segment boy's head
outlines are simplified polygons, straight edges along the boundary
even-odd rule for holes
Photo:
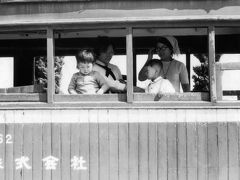
[[[163,65],[161,61],[157,59],[152,59],[148,61],[146,65],[147,70],[146,72],[147,78],[151,80],[155,80],[156,78],[160,76],[160,72],[162,71],[163,67]]]
[[[81,73],[86,75],[90,73],[91,72],[92,72],[94,61],[95,63],[95,59],[93,51],[92,51],[88,49],[84,49],[84,50],[79,51],[76,57],[77,61],[77,67]]]

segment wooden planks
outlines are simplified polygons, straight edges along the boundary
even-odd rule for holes
[[[229,172],[228,176],[229,180],[235,180],[239,179],[239,156],[238,135],[238,122],[239,116],[237,116],[237,110],[228,110],[227,117],[229,120],[227,129],[228,133],[228,167]]]
[[[187,142],[186,133],[187,135],[186,128],[186,114],[185,110],[184,110],[177,111],[177,115],[176,113],[177,119],[177,156],[178,167],[177,170],[177,176],[179,180],[183,180],[187,179],[187,145],[186,147]]]
[[[126,111],[127,110],[121,110],[118,112],[119,130],[119,140],[118,138],[119,144],[118,143],[119,149],[119,180],[123,180],[128,179],[128,175],[129,166],[128,161],[129,163],[129,132],[128,119],[128,115]]]
[[[74,110],[68,111],[64,110],[48,111],[41,112],[32,110],[25,112],[19,110],[0,113],[0,134],[12,134],[12,143],[7,143],[8,140],[7,135],[0,143],[0,155],[4,160],[4,170],[0,169],[0,176],[6,179],[27,180],[32,179],[36,180],[73,179],[89,180],[98,179],[135,180],[142,179],[155,180],[174,179],[178,180],[191,179],[204,180],[211,179],[222,180],[239,179],[239,138],[239,109],[224,110],[220,109],[208,111],[204,109],[200,110],[145,110],[140,109],[130,110],[108,110]],[[46,169],[45,162],[41,161],[48,156],[52,156],[58,159],[56,169]],[[72,160],[74,156],[79,157],[83,156],[84,162],[83,166],[87,168],[80,170],[74,169],[72,165]],[[28,157],[27,163],[31,168],[16,169],[16,164],[15,160],[23,156]],[[33,122],[43,120],[47,123],[35,123]],[[65,123],[67,119],[69,123]]]
[[[168,168],[167,159],[168,155],[167,142],[167,127],[166,110],[162,110],[159,114],[158,118],[157,118],[159,122],[157,125],[157,132],[158,142],[157,146],[158,162],[158,168],[157,175],[160,180],[167,180]]]

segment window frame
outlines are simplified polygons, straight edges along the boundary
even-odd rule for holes
[[[235,25],[232,25],[231,21],[227,22],[213,21],[209,21],[201,23],[193,23],[192,21],[188,22],[187,21],[174,23],[173,21],[168,23],[164,23],[158,22],[153,25],[151,22],[143,23],[145,22],[132,22],[122,25],[116,25],[114,22],[106,24],[91,24],[86,26],[79,24],[74,24],[71,29],[108,28],[126,28],[127,30],[126,40],[127,58],[127,82],[128,84],[127,89],[127,93],[125,98],[127,103],[133,106],[139,104],[155,105],[159,106],[168,104],[171,106],[174,104],[178,104],[175,106],[192,106],[192,104],[196,104],[196,102],[189,101],[188,103],[177,103],[176,101],[170,101],[164,102],[143,102],[143,103],[135,101],[134,97],[133,88],[133,71],[132,71],[134,63],[133,62],[133,47],[132,43],[133,31],[132,32],[133,27],[160,27],[169,27],[167,28],[176,27],[180,28],[183,27],[204,27],[208,29],[208,46],[209,66],[210,88],[210,101],[206,102],[197,100],[197,105],[210,106],[231,106],[240,105],[240,102],[223,102],[218,100],[219,93],[217,90],[217,83],[216,71],[217,65],[215,62],[215,26],[229,26],[233,27],[235,26],[239,26],[240,23],[235,23]],[[54,25],[42,27],[38,29],[42,29],[47,31],[47,47],[48,71],[47,69],[48,77],[48,83],[46,103],[49,105],[60,104],[67,101],[67,103],[71,103],[74,101],[68,101],[68,98],[62,101],[62,100],[55,97],[55,88],[54,65],[54,35],[53,33],[55,29],[69,29],[69,24],[63,25]],[[114,100],[119,98],[119,94],[112,94],[109,102],[99,97],[99,102],[119,104]],[[78,103],[81,104],[86,102],[92,103],[94,106],[94,101],[88,101],[87,98],[81,98],[80,95],[76,95],[80,97]],[[12,96],[13,100],[22,94],[15,95],[5,94],[2,97],[6,96],[6,98]],[[33,24],[32,26],[26,28],[27,30],[32,29],[37,30],[36,29]],[[31,101],[31,98],[27,97],[25,101]],[[2,102],[2,98],[0,98],[0,102]],[[181,102],[181,98],[178,100]],[[150,96],[148,95],[143,95],[144,96]],[[19,29],[25,29],[23,28],[19,28]]]

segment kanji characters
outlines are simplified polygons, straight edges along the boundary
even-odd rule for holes
[[[56,169],[57,163],[59,160],[59,159],[53,156],[49,156],[45,158],[41,161],[44,161],[45,162],[44,166],[45,164],[45,169],[48,170],[52,170]]]
[[[85,170],[88,168],[83,166],[85,165],[82,164],[86,163],[85,159],[84,161],[82,156],[79,157],[75,156],[74,156],[71,160],[71,167],[75,170]]]
[[[27,169],[31,169],[31,167],[28,163],[29,159],[29,157],[23,156],[22,157],[15,159],[16,165],[16,169],[21,169],[26,168]]]

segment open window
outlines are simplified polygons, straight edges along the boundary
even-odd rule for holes
[[[240,28],[238,27],[217,27],[215,28],[216,44],[216,67],[217,89],[217,97],[219,101],[239,101],[240,99],[240,85],[239,81],[240,77]]]
[[[42,84],[39,76],[35,76],[40,72],[36,65],[36,61],[37,57],[42,56],[46,56],[46,31],[37,30],[35,31],[17,31],[13,32],[9,31],[0,32],[0,65],[2,69],[0,79],[1,84],[0,91],[0,101],[16,101],[46,101],[46,90],[47,86]]]
[[[85,94],[79,94],[75,95],[69,94],[68,88],[73,74],[78,72],[76,56],[79,50],[85,49],[89,49],[93,51],[96,55],[97,44],[99,44],[99,37],[107,37],[113,45],[114,49],[114,54],[109,63],[116,65],[120,70],[123,77],[126,81],[126,29],[117,29],[105,28],[103,29],[88,29],[66,30],[54,30],[55,58],[54,57],[55,65],[61,62],[62,66],[61,73],[57,74],[55,66],[55,79],[58,79],[58,84],[55,84],[54,101],[59,102],[80,101],[126,101],[126,93],[118,92],[119,91],[109,93],[108,91],[102,95],[98,95],[92,94],[91,95]],[[97,61],[98,59],[97,55],[96,57]]]
[[[149,80],[144,81],[140,81],[138,76],[141,69],[147,60],[149,49],[156,48],[156,44],[158,36],[174,36],[177,40],[179,45],[180,51],[180,55],[173,55],[173,59],[174,59],[182,63],[186,68],[188,72],[187,77],[189,79],[190,87],[190,92],[183,92],[180,82],[180,91],[177,90],[177,93],[173,94],[167,94],[160,97],[152,94],[140,93],[134,93],[134,100],[137,101],[203,101],[209,101],[209,91],[208,64],[208,28],[193,28],[133,28],[133,43],[135,66],[133,71],[134,73],[134,84],[144,89],[147,87],[150,82]],[[161,59],[156,52],[153,56],[154,59]],[[167,71],[165,67],[162,68],[166,71]]]

